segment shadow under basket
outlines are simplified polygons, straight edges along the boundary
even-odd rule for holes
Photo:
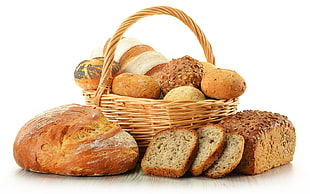
[[[182,11],[174,8],[163,6],[157,6],[144,9],[127,18],[120,26],[110,40],[104,54],[105,59],[99,84],[97,90],[84,90],[83,93],[87,105],[94,106],[101,109],[103,113],[110,121],[117,122],[122,128],[130,133],[136,140],[139,146],[141,154],[143,153],[154,135],[159,131],[170,128],[183,128],[196,129],[212,122],[217,122],[228,116],[236,113],[238,103],[238,98],[223,100],[210,99],[198,101],[170,101],[154,99],[136,98],[112,94],[111,90],[112,80],[112,64],[116,47],[119,41],[123,36],[126,30],[133,24],[144,17],[163,14],[173,16],[182,21],[196,36],[203,49],[206,58],[208,62],[215,64],[215,60],[211,46],[204,34],[194,21]]]

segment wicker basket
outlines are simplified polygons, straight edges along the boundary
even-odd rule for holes
[[[161,130],[174,127],[184,127],[194,129],[198,128],[210,122],[215,122],[235,113],[238,105],[238,99],[218,100],[211,99],[200,101],[171,101],[137,98],[116,95],[111,93],[111,86],[112,80],[111,65],[114,57],[114,53],[118,42],[129,27],[139,20],[147,16],[166,14],[177,18],[187,25],[196,36],[202,47],[207,61],[215,64],[215,59],[212,52],[212,47],[199,27],[193,20],[182,11],[174,8],[163,6],[157,6],[144,9],[127,18],[120,26],[112,37],[108,46],[104,54],[105,60],[99,85],[97,90],[84,90],[83,93],[87,105],[99,107],[108,119],[119,123],[121,127],[133,135],[137,141],[141,150],[147,147],[154,134]]]

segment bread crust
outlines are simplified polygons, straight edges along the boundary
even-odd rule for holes
[[[100,111],[100,109],[74,104],[60,106],[44,112],[38,115],[26,123],[21,129],[16,137],[13,148],[14,157],[18,165],[23,169],[37,172],[79,176],[93,176],[115,174],[123,173],[133,168],[136,164],[139,153],[137,144],[132,136],[125,132],[116,124],[108,121]]]
[[[293,160],[296,143],[296,138],[295,129],[292,123],[286,116],[275,113],[265,111],[253,110],[244,110],[236,114],[221,121],[219,124],[225,128],[227,132],[231,132],[241,134],[245,139],[245,150],[241,161],[235,171],[241,173],[253,175],[264,172],[272,168],[286,164]]]

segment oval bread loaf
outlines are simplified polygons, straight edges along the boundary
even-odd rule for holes
[[[128,96],[138,98],[143,98],[158,99],[160,96],[161,91],[160,88],[159,84],[153,77],[145,75],[132,74],[128,73],[122,73],[114,78],[112,84],[112,93],[124,96]]]

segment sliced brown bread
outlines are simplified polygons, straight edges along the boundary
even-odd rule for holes
[[[219,159],[214,162],[211,166],[211,167],[206,170],[205,174],[207,177],[214,178],[218,178],[224,176],[229,173],[234,169],[236,168],[240,161],[243,153],[245,140],[244,140],[243,136],[236,134],[227,134],[226,137],[226,144],[222,154],[219,158]]]
[[[141,164],[144,174],[154,176],[179,177],[183,176],[187,171],[190,167],[193,161],[196,156],[198,148],[198,136],[196,130],[182,129],[167,129],[157,133],[153,138],[149,145],[143,158]]]
[[[203,171],[207,170],[220,156],[225,146],[225,138],[226,134],[223,128],[220,126],[213,124],[208,124],[208,125],[197,130],[198,133],[199,147],[197,155],[190,169],[192,175],[196,176],[200,175]]]

